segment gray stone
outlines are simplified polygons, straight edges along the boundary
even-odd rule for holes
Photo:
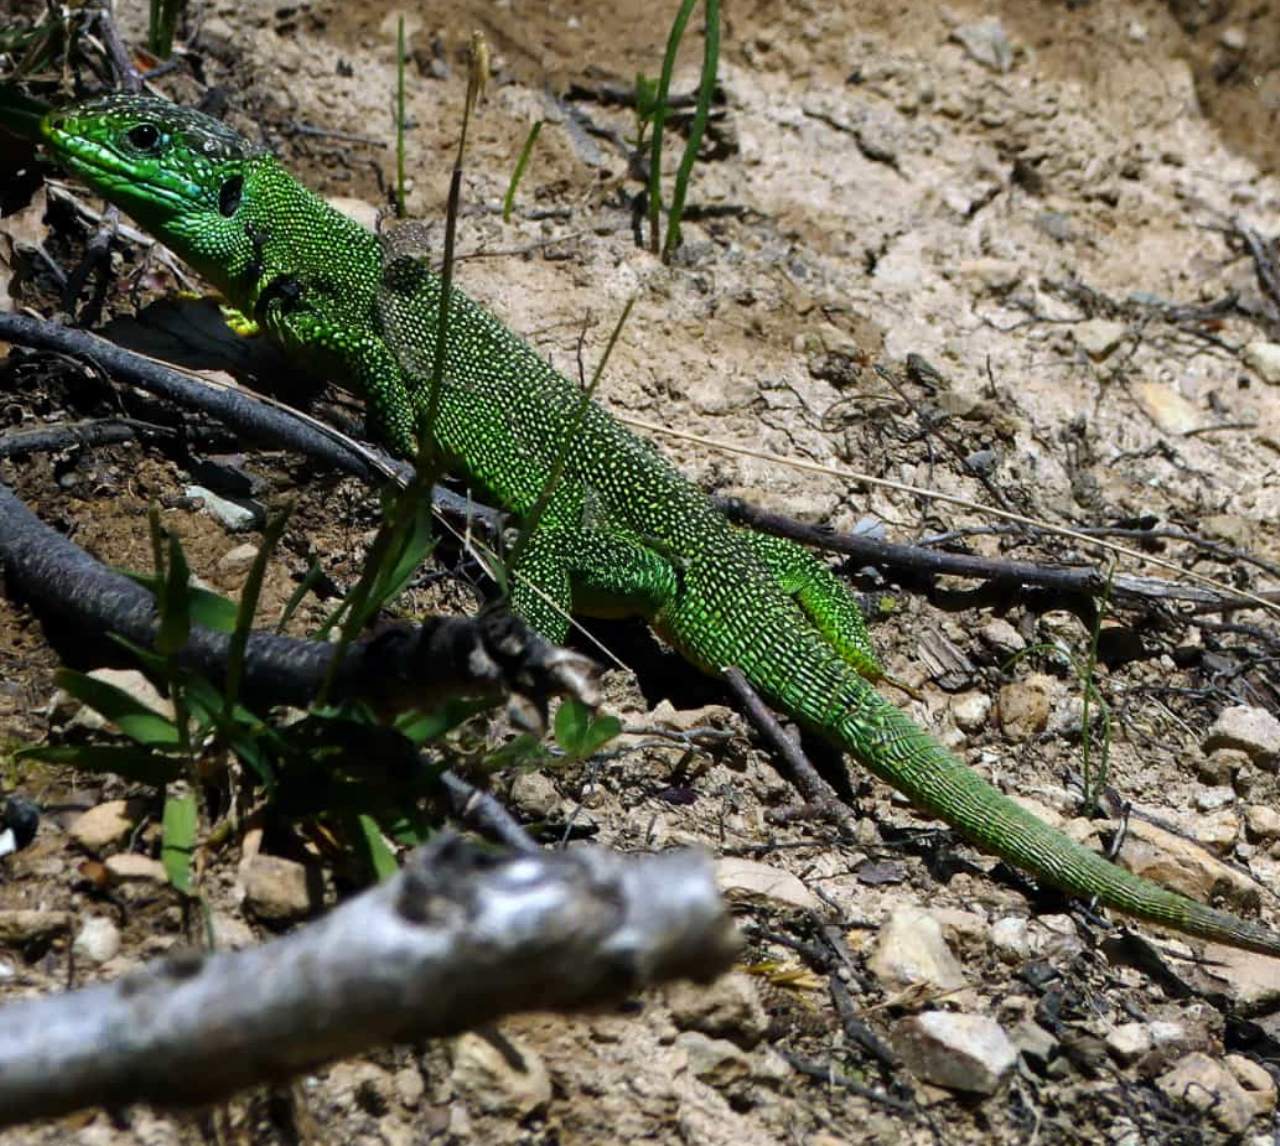
[[[940,992],[949,992],[965,987],[967,982],[960,964],[947,945],[939,921],[922,908],[908,906],[896,909],[878,934],[875,950],[868,962],[869,969],[886,991],[898,992],[912,988],[927,987]]]
[[[114,800],[96,806],[85,812],[74,821],[69,829],[69,835],[76,844],[91,852],[97,853],[118,845],[125,840],[141,817],[142,807],[139,801]]]
[[[677,1038],[676,1043],[687,1054],[690,1072],[700,1080],[719,1089],[731,1088],[749,1078],[751,1074],[751,1065],[748,1057],[739,1047],[725,1039],[711,1038],[701,1031],[683,1031]]]
[[[72,944],[72,950],[77,957],[97,965],[105,964],[118,953],[121,943],[121,936],[117,927],[110,919],[100,916],[91,916],[84,921]]]
[[[949,1089],[989,1095],[994,1094],[1016,1065],[1018,1051],[1001,1026],[994,1020],[986,1016],[938,1011],[931,1011],[902,1020],[895,1029],[892,1043],[909,1071],[923,1081]]]
[[[257,854],[241,867],[241,878],[245,893],[245,907],[259,919],[279,923],[303,918],[310,914],[318,904],[311,890],[309,873],[304,865],[283,857]]]
[[[1224,1060],[1224,1064],[1231,1072],[1252,1104],[1256,1114],[1264,1116],[1274,1112],[1277,1102],[1277,1087],[1275,1081],[1267,1070],[1256,1062],[1240,1054],[1228,1054]]]
[[[542,1058],[522,1041],[512,1036],[503,1036],[508,1054],[500,1050],[488,1039],[468,1032],[453,1041],[452,1048],[453,1065],[451,1079],[454,1090],[471,1106],[485,1113],[522,1119],[548,1106],[552,1095],[551,1079]]]
[[[969,733],[975,733],[985,727],[992,708],[991,697],[982,691],[971,691],[954,696],[950,703],[953,717],[958,728]]]
[[[1233,1074],[1221,1063],[1200,1052],[1193,1052],[1180,1059],[1174,1067],[1156,1080],[1157,1087],[1169,1098],[1204,1113],[1224,1131],[1230,1134],[1242,1134],[1255,1114],[1255,1106]]]
[[[20,909],[0,909],[0,945],[11,946],[20,946],[30,943],[47,941],[69,930],[72,918],[70,912],[62,911],[18,908]]]
[[[1238,705],[1224,709],[1212,726],[1202,746],[1206,753],[1225,748],[1236,749],[1244,752],[1256,763],[1273,769],[1280,755],[1280,721],[1266,709],[1252,706]]]
[[[1092,361],[1102,361],[1117,349],[1128,335],[1128,328],[1125,323],[1106,319],[1091,319],[1075,325],[1072,330],[1074,341]]]
[[[527,816],[544,821],[561,806],[561,798],[553,782],[545,773],[538,771],[519,771],[513,779],[509,791],[509,796],[514,806]]]
[[[732,902],[747,902],[792,911],[798,910],[821,912],[824,906],[798,877],[784,870],[756,861],[734,857],[727,857],[717,861],[715,867],[716,882],[722,893]]]
[[[1280,384],[1280,343],[1261,341],[1255,341],[1246,345],[1243,352],[1243,359],[1246,365],[1264,381],[1274,385]]]
[[[1248,806],[1245,811],[1246,824],[1250,837],[1263,841],[1273,840],[1280,837],[1280,813],[1269,805],[1255,804]]]
[[[106,869],[116,881],[122,883],[166,883],[168,879],[164,866],[160,861],[137,853],[125,852],[110,856],[105,861]]]
[[[768,1030],[769,1020],[752,977],[740,972],[734,972],[722,976],[709,985],[682,981],[669,986],[666,991],[666,999],[674,1023],[683,1029],[699,1031],[711,1036],[728,1038],[740,1046],[749,1048],[755,1046]]]
[[[1268,1012],[1280,1005],[1280,958],[1212,943],[1206,946],[1204,961],[1195,965],[1192,975],[1193,982],[1227,998],[1234,1012],[1246,1016]]]
[[[1128,1065],[1148,1053],[1154,1045],[1151,1032],[1147,1024],[1139,1022],[1128,1022],[1117,1026],[1107,1034],[1105,1041],[1109,1053],[1122,1065]]]
[[[256,544],[246,542],[231,549],[218,560],[216,567],[219,574],[231,577],[241,577],[248,574],[257,556],[259,549]]]
[[[265,512],[261,506],[256,503],[247,501],[242,502],[223,497],[202,486],[190,485],[184,489],[185,496],[190,499],[198,499],[202,501],[205,509],[230,532],[241,532],[256,528],[265,523]]]
[[[957,26],[950,37],[959,43],[972,59],[988,69],[1001,74],[1009,72],[1013,65],[1014,53],[1013,48],[999,20],[994,18]]]

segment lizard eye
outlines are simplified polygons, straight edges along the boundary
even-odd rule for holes
[[[126,138],[133,147],[142,152],[153,152],[157,150],[161,139],[160,132],[154,124],[147,122],[143,122],[136,125],[127,132]]]
[[[228,218],[234,215],[240,206],[243,192],[243,177],[239,175],[234,175],[224,181],[221,185],[219,191],[219,210],[221,215]]]

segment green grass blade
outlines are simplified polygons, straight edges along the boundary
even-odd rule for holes
[[[695,113],[676,176],[668,216],[668,228],[663,247],[663,260],[667,261],[680,244],[680,226],[688,185],[708,119],[717,77],[720,35],[719,0],[705,0],[706,27],[703,65]]]
[[[661,203],[661,159],[664,127],[672,75],[679,47],[696,0],[682,0],[669,35],[658,84],[650,144],[650,161],[648,203],[650,251],[656,255],[659,251],[659,223]]]
[[[223,633],[234,633],[238,607],[234,601],[218,593],[195,586],[188,586],[187,593],[188,612],[192,623]],[[163,580],[153,574],[147,574],[121,569],[115,570],[158,596],[162,588]]]
[[[55,675],[55,682],[68,693],[97,711],[133,740],[147,747],[176,748],[180,743],[179,731],[174,721],[151,709],[123,690],[111,684],[73,670],[62,668]]]
[[[311,564],[306,573],[288,600],[275,627],[276,633],[282,633],[290,620],[308,593],[320,580],[323,574],[323,570],[318,559],[313,559]]]
[[[399,868],[395,855],[388,846],[377,822],[373,817],[365,813],[360,813],[357,818],[361,839],[364,845],[366,856],[378,880],[382,881],[396,874]]]
[[[290,506],[269,522],[241,592],[235,625],[229,646],[225,685],[225,712],[229,716],[238,697],[243,676],[244,658],[267,566],[284,531],[292,511]]]
[[[132,782],[160,787],[180,777],[184,768],[177,759],[165,756],[143,747],[130,745],[96,745],[81,745],[35,746],[14,752],[14,759],[29,759],[52,764],[68,765],[87,772],[114,774]]]
[[[187,791],[168,795],[165,800],[162,824],[161,861],[171,884],[185,894],[191,894],[194,887],[191,868],[194,855],[198,822],[198,810],[194,792]]]
[[[516,192],[526,170],[534,146],[539,136],[543,121],[538,119],[532,126],[526,138],[511,177],[503,202],[502,216],[504,224],[509,223],[513,209]]]

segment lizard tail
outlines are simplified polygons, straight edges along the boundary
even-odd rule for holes
[[[1118,911],[1201,937],[1280,957],[1280,933],[1207,906],[1129,872],[1059,832],[1000,792],[882,696],[847,664],[807,635],[786,625],[787,636],[764,642],[770,655],[743,658],[756,663],[739,667],[771,702],[848,751],[863,766],[969,838],[977,846],[1069,893],[1097,899]]]
[[[1280,957],[1280,933],[1210,907],[1133,874],[1059,832],[996,789],[860,679],[854,678],[851,688],[853,705],[827,732],[859,762],[921,806],[950,823],[974,843],[1059,888],[1084,897],[1095,896],[1110,908],[1190,934]]]

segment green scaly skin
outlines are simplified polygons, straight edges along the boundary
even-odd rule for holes
[[[549,639],[563,640],[570,610],[602,614],[640,613],[693,664],[710,673],[735,664],[772,704],[823,734],[866,767],[985,849],[1063,889],[1184,932],[1275,955],[1280,954],[1280,935],[1137,878],[1065,837],[1002,795],[873,689],[880,672],[853,599],[825,566],[797,545],[737,530],[648,444],[592,404],[572,442],[561,481],[514,571],[513,608]],[[418,422],[426,405],[442,287],[424,264],[335,211],[293,179],[275,158],[210,118],[151,98],[112,96],[49,113],[42,122],[43,138],[64,167],[126,211],[213,284],[298,359],[364,394],[372,430],[405,455],[415,452]],[[581,392],[486,311],[456,291],[451,304],[445,381],[432,442],[451,466],[516,516],[530,513],[570,427]]]

